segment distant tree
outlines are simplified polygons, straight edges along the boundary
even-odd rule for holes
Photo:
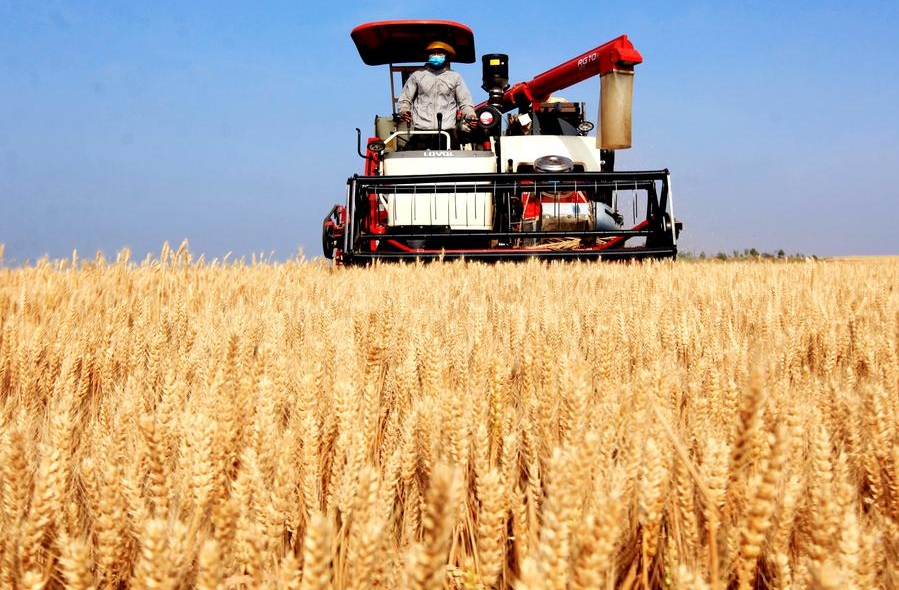
[[[785,253],[783,249],[779,249],[777,253],[777,258],[782,259],[785,257]]]

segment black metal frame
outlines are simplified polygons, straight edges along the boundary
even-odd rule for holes
[[[675,224],[669,172],[665,169],[654,171],[611,172],[567,172],[555,174],[542,172],[446,174],[393,176],[354,176],[348,179],[346,222],[341,240],[342,260],[345,264],[366,263],[376,260],[442,260],[460,258],[494,261],[534,258],[561,259],[593,259],[614,260],[676,257],[678,228]],[[514,197],[522,192],[553,192],[584,191],[593,195],[609,194],[615,190],[647,190],[646,219],[634,227],[611,230],[514,231],[513,226],[512,204]],[[373,193],[492,193],[494,201],[494,221],[492,231],[448,230],[444,233],[433,229],[393,228],[387,233],[371,233],[363,230],[365,218],[374,214],[368,211],[369,195]],[[549,237],[613,239],[611,246],[591,246],[562,250],[548,248],[513,246],[512,240]],[[368,247],[372,240],[439,240],[443,247],[407,251],[385,247],[373,250]],[[645,245],[628,247],[625,242],[636,237],[645,237]],[[471,247],[473,240],[479,243],[494,242],[497,246]],[[602,197],[591,199],[603,203]]]

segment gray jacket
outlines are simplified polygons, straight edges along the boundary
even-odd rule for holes
[[[448,65],[438,69],[427,66],[412,73],[408,79],[397,102],[397,108],[399,112],[410,110],[413,116],[413,126],[420,129],[437,130],[437,113],[442,113],[442,128],[445,130],[453,128],[456,122],[456,111],[460,108],[464,117],[475,116],[472,97],[461,75],[454,71]]]

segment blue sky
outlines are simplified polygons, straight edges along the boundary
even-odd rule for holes
[[[448,3],[393,1],[376,7],[353,2],[133,2],[0,0],[0,237],[7,265],[50,257],[92,257],[99,249],[109,258],[127,246],[137,259],[188,238],[191,251],[208,259],[258,254],[279,259],[320,255],[320,223],[333,204],[343,201],[347,176],[361,172],[362,161],[356,154],[355,126],[370,134],[375,115],[390,112],[387,68],[363,65],[348,34],[353,27],[372,20],[431,18],[458,20],[474,29],[477,53],[508,53],[512,82],[526,79],[621,34],[627,34],[643,56],[635,80],[633,148],[617,155],[619,169],[671,169],[677,216],[683,221],[682,249],[711,252],[752,249],[821,255],[899,254],[899,192],[894,176],[899,160],[899,2],[730,2]],[[559,93],[569,100],[585,101],[594,120],[599,82],[595,78]],[[459,65],[477,101],[482,98],[479,64]]]

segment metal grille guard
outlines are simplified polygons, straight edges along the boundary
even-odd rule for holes
[[[347,180],[347,211],[341,246],[343,263],[365,263],[377,260],[419,259],[424,260],[463,258],[489,260],[511,260],[535,257],[553,259],[606,259],[610,260],[676,257],[680,224],[675,222],[669,170],[653,171],[583,172],[546,173],[542,172],[447,174],[395,176],[353,176]],[[512,203],[524,193],[552,193],[581,192],[592,202],[607,202],[618,191],[645,191],[644,219],[633,226],[619,229],[567,229],[547,231],[521,231],[514,227]],[[389,227],[373,222],[378,212],[370,211],[381,195],[444,194],[488,193],[492,196],[493,226],[485,230],[455,229],[432,227]],[[578,247],[559,249],[539,245],[521,246],[522,241],[545,238],[580,239],[587,242]],[[440,247],[411,247],[408,242],[440,243]],[[626,242],[633,238],[645,238],[643,246],[627,246]]]

